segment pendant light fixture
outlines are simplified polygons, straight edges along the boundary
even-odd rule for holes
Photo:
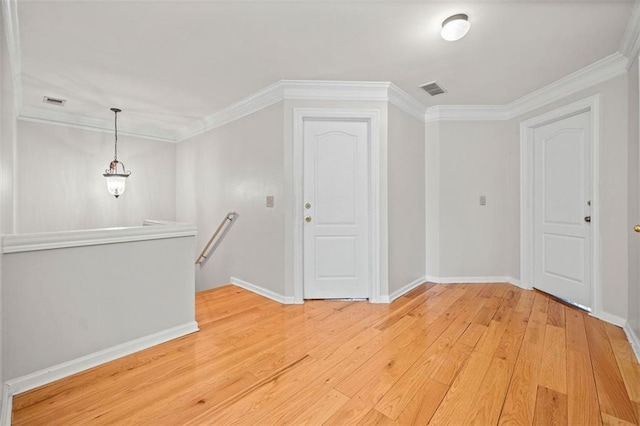
[[[131,173],[130,171],[126,171],[124,163],[117,161],[118,150],[117,115],[121,110],[117,108],[110,108],[114,113],[115,140],[114,147],[115,147],[114,160],[110,162],[109,167],[103,175],[106,179],[107,184],[107,188],[110,194],[117,198],[125,192],[126,186],[126,179]],[[118,166],[121,166],[122,171],[118,172]]]
[[[467,34],[470,29],[471,25],[468,19],[468,15],[460,13],[449,17],[442,23],[441,37],[447,41],[456,41],[462,38]]]

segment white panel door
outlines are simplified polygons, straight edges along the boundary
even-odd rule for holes
[[[590,223],[591,159],[590,112],[586,112],[535,129],[534,139],[535,147],[535,213],[534,286],[542,291],[589,308],[591,307],[591,227]]]
[[[369,298],[368,273],[368,163],[367,159],[368,127],[365,122],[333,121],[304,121],[304,206],[300,206],[304,211],[303,253],[304,265],[304,298]]]

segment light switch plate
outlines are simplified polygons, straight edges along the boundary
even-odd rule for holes
[[[275,207],[274,206],[274,196],[270,195],[266,196],[266,207],[271,208]]]
[[[486,206],[486,196],[483,195],[479,197],[479,202],[480,206]]]

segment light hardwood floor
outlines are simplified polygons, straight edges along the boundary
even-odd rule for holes
[[[640,368],[622,330],[554,301],[544,294],[504,284],[423,285],[389,305],[375,305],[364,302],[307,301],[304,305],[284,306],[231,285],[198,294],[196,308],[200,332],[166,343],[15,397],[13,424],[127,424],[174,425],[355,424],[539,424],[544,425],[637,424],[640,417]]]

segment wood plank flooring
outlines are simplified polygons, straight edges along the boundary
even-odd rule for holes
[[[309,301],[302,305],[282,305],[231,285],[197,294],[196,311],[201,331],[115,361],[15,397],[13,404],[13,425],[124,424],[179,425],[352,424],[551,425],[640,424],[640,368],[622,330],[548,298],[543,294],[500,283],[440,285],[426,283],[388,305],[376,305],[365,302]]]

